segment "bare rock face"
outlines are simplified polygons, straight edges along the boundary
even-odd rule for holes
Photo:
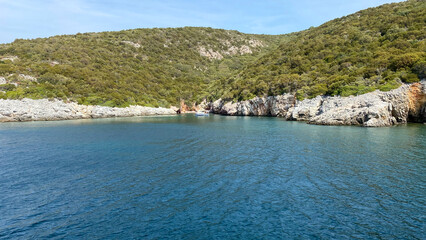
[[[249,100],[244,101],[239,103],[235,103],[237,108],[237,115],[243,115],[248,116],[246,115],[255,116],[263,116],[268,115],[269,111],[269,99],[265,98],[256,97],[256,98]]]
[[[250,100],[238,102],[229,102],[225,104],[220,99],[212,104],[211,112],[227,115],[258,116],[277,116],[286,118],[287,120],[306,121],[311,124],[326,125],[357,125],[369,127],[374,127],[389,126],[409,122],[426,122],[426,81],[424,80],[419,83],[409,84],[403,85],[397,89],[386,92],[376,91],[358,96],[342,97],[338,97],[318,96],[312,99],[306,99],[302,101],[297,101],[293,95],[287,94],[279,96],[263,98],[257,97]]]
[[[220,99],[212,103],[211,112],[226,115],[256,116],[285,116],[290,108],[294,106],[295,100],[294,95],[290,94],[280,95],[282,96],[261,97],[257,97],[249,100],[238,102],[229,102],[225,103]]]
[[[286,94],[284,95],[270,97],[270,115],[273,116],[285,117],[291,108],[295,105],[296,101],[296,99],[294,95],[290,94]]]
[[[122,43],[127,44],[131,46],[136,48],[140,48],[142,46],[138,43],[137,43],[129,41],[121,41]]]
[[[223,100],[221,99],[219,99],[210,104],[210,111],[214,113],[220,113],[222,108],[224,104]]]
[[[318,110],[318,114],[308,120],[308,123],[326,125],[358,125],[372,127],[388,126],[410,122],[425,122],[426,118],[422,112],[424,108],[426,100],[426,81],[409,85],[404,85],[397,89],[386,92],[377,91],[353,97],[329,97],[325,98]]]
[[[319,114],[319,109],[321,106],[323,102],[324,97],[322,96],[318,96],[312,99],[306,99],[302,101],[297,101],[294,107],[289,110],[285,116],[287,120],[306,121]]]
[[[215,50],[210,46],[204,46],[200,45],[197,49],[201,57],[206,57],[211,60],[215,59],[219,60],[224,58],[224,56],[229,55],[229,56],[238,55],[252,54],[254,52],[259,48],[264,47],[265,45],[262,41],[254,39],[251,39],[244,42],[247,43],[240,46],[235,46],[233,45],[234,43],[228,40],[218,40],[220,41],[222,46],[220,50]]]
[[[392,104],[381,100],[378,93],[376,92],[370,94],[347,98],[335,97],[325,98],[320,106],[316,115],[311,117],[307,121],[312,124],[329,125],[352,125],[375,126],[387,126],[395,124],[396,120],[392,115]]]
[[[23,74],[19,74],[18,77],[20,79],[21,79],[33,82],[37,82],[37,78],[36,78],[32,76]]]
[[[204,109],[209,109],[209,104],[206,99],[204,99],[197,105],[196,106],[194,102],[193,106],[194,105],[193,107],[195,111],[206,110]]]
[[[412,84],[408,92],[409,109],[408,112],[408,120],[412,122],[426,122],[426,80],[423,81],[419,83],[416,83]]]
[[[0,60],[0,61],[4,61],[8,60],[12,62],[13,62],[19,59],[18,56],[3,56],[5,57],[1,57]]]
[[[187,105],[183,99],[180,101],[180,108],[179,108],[182,113],[184,113],[192,110],[191,109],[188,105]]]
[[[238,115],[237,112],[238,114],[237,106],[238,108],[238,103],[228,102],[224,104],[220,112],[221,114],[228,115]]]
[[[223,59],[223,55],[219,52],[212,49],[211,48],[207,49],[203,46],[200,46],[198,50],[201,56],[206,57],[210,59],[215,59],[219,60]]]
[[[101,106],[91,106],[81,105],[72,102],[68,103],[58,100],[50,101],[46,99],[36,100],[29,99],[17,100],[6,100],[0,99],[0,122],[29,121],[67,120],[72,119],[98,118],[119,117],[141,116],[154,115],[174,115],[175,113],[174,109],[158,108],[154,108],[139,106],[131,106],[124,108],[116,108]]]

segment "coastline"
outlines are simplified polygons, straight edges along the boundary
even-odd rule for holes
[[[420,82],[411,84],[403,84],[399,88],[386,92],[376,91],[356,96],[343,97],[337,96],[318,96],[312,99],[306,99],[301,101],[297,100],[294,94],[286,94],[278,96],[262,97],[257,97],[249,100],[237,102],[224,101],[220,99],[214,102],[208,103],[204,108],[209,110],[213,113],[235,116],[266,116],[281,117],[291,121],[304,121],[310,124],[323,125],[354,125],[368,127],[382,127],[408,123],[409,122],[422,123],[426,123],[426,79]]]
[[[312,99],[297,100],[294,94],[286,94],[278,96],[258,97],[249,100],[238,102],[227,102],[220,99],[213,102],[204,102],[197,106],[196,109],[204,109],[216,114],[235,116],[262,116],[281,117],[290,121],[303,121],[309,124],[324,125],[354,125],[368,127],[382,127],[403,124],[410,122],[426,123],[426,79],[420,82],[411,84],[404,84],[398,88],[387,92],[376,91],[356,96],[343,97],[337,96],[318,96]],[[55,100],[42,99],[36,100],[25,98],[21,100],[9,100],[0,99],[0,122],[47,121],[104,118],[164,115],[176,115],[175,109],[169,108],[157,108],[138,106],[131,106],[124,108],[110,107],[91,105],[81,105],[74,102],[67,103],[61,100]],[[191,111],[184,111],[190,114]]]
[[[0,99],[0,122],[12,122],[35,121],[44,121],[67,120],[80,119],[126,117],[144,116],[163,115],[175,115],[176,113],[172,108],[157,108],[138,106],[131,106],[124,108],[109,107],[92,105],[81,105],[74,102],[67,103],[56,99],[53,100],[43,99],[36,100],[25,98],[21,100],[8,100]]]

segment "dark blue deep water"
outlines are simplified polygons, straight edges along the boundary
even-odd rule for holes
[[[191,115],[181,116],[128,118],[50,122],[0,123],[0,238],[13,239],[45,238],[60,239],[271,239],[425,239],[426,167],[426,125],[418,124],[396,127],[378,128],[314,126],[298,122],[287,122],[278,118],[236,117],[211,116],[197,118]]]

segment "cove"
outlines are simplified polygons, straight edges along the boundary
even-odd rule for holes
[[[299,238],[304,239],[331,238],[335,239],[358,238],[365,239],[424,238],[426,147],[426,126],[422,124],[410,124],[396,127],[368,128],[341,126],[319,126],[287,121],[279,118],[222,116],[197,117],[185,114],[180,116],[172,116],[14,123],[1,123],[0,131],[0,238],[107,239],[135,238],[152,239],[278,239]]]

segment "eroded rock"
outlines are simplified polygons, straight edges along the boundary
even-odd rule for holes
[[[220,99],[216,101],[211,104],[212,105],[211,112],[216,113],[227,115],[257,116],[285,116],[290,108],[294,106],[295,102],[295,97],[291,94],[286,94],[281,96],[261,97],[257,97],[253,99],[248,100],[239,102],[230,102],[224,103],[224,101]]]
[[[225,103],[220,99],[212,103],[211,112],[227,115],[260,116],[277,116],[286,118],[287,120],[306,121],[311,124],[328,125],[357,125],[369,127],[374,127],[389,126],[409,122],[426,122],[426,81],[424,80],[418,83],[403,85],[397,89],[386,92],[376,91],[357,96],[343,97],[336,96],[332,97],[326,96],[318,96],[312,99],[306,99],[302,101],[297,101],[293,95],[287,94],[279,96],[263,98],[257,97],[247,101]]]
[[[46,99],[34,100],[30,99],[14,100],[6,100],[0,99],[0,122],[25,121],[37,121],[60,120],[95,118],[120,117],[142,116],[155,115],[173,115],[176,113],[173,109],[145,107],[141,106],[130,106],[125,108],[121,108],[100,106],[91,106],[81,105],[72,102],[68,103],[58,100],[53,100],[51,101]]]

